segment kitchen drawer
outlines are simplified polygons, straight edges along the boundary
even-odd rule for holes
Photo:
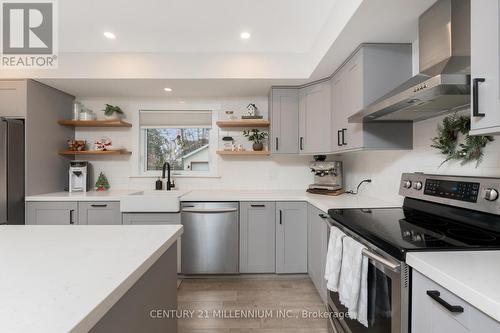
[[[79,224],[90,225],[117,225],[122,224],[121,217],[120,206],[119,202],[104,202],[98,201],[96,202],[79,202],[78,206]]]
[[[122,220],[124,225],[162,225],[181,224],[180,217],[180,213],[123,213]]]

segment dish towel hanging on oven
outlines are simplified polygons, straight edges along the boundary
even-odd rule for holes
[[[368,310],[368,259],[363,254],[364,246],[350,237],[344,237],[343,242],[342,261],[338,291],[340,301],[348,310],[350,318],[358,321],[368,328],[368,322],[367,318]]]
[[[327,282],[327,289],[336,292],[338,291],[338,288],[340,273],[342,257],[342,239],[347,236],[341,230],[336,227],[331,226],[330,229],[330,235],[328,243],[326,262],[325,273],[324,277]]]

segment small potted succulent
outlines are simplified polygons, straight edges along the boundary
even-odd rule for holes
[[[247,130],[243,131],[243,136],[247,137],[249,141],[253,142],[253,150],[256,151],[262,151],[264,147],[263,144],[263,140],[264,140],[268,137],[268,133],[266,132],[261,132],[260,130],[256,129],[250,129],[252,130]]]
[[[124,113],[120,107],[119,106],[115,106],[108,104],[106,104],[106,106],[104,110],[105,119],[108,120],[117,120],[121,118],[124,114]]]

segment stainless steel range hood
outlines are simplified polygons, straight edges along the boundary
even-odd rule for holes
[[[383,121],[419,121],[470,107],[470,0],[439,0],[419,17],[419,53],[420,73],[399,87],[349,118],[349,122],[353,123]]]

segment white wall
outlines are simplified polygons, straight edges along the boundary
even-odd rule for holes
[[[385,199],[390,201],[401,202],[402,198],[398,194],[400,180],[402,172],[421,172],[437,174],[477,176],[500,177],[500,138],[488,145],[484,151],[485,155],[483,162],[477,168],[475,163],[463,165],[458,162],[449,162],[441,166],[444,157],[435,149],[430,147],[432,138],[436,136],[437,127],[444,117],[440,117],[416,123],[414,127],[414,149],[410,151],[377,151],[346,154],[340,157],[344,162],[347,188],[354,189],[361,180],[370,178],[374,181],[370,184],[364,184],[360,191],[360,193]]]
[[[96,177],[102,170],[106,175],[113,189],[145,189],[154,188],[155,178],[148,178],[140,177],[139,170],[138,148],[139,144],[138,110],[179,110],[184,109],[215,110],[220,119],[226,119],[225,110],[233,110],[239,118],[246,110],[246,106],[252,102],[256,103],[266,119],[268,112],[268,99],[264,96],[259,97],[212,99],[186,99],[183,104],[177,99],[142,99],[90,98],[81,99],[84,105],[98,113],[99,119],[103,117],[102,109],[105,103],[119,105],[126,113],[126,120],[133,123],[132,129],[106,129],[78,128],[76,132],[76,138],[88,140],[89,144],[102,137],[111,137],[114,146],[122,146],[132,151],[132,156],[108,157],[96,157],[90,158]],[[211,152],[217,168],[217,177],[209,178],[176,178],[177,187],[185,189],[304,189],[314,180],[308,168],[309,157],[294,156],[284,157],[221,157]],[[243,143],[248,150],[251,145],[246,139],[238,135],[242,131],[225,131],[214,126],[219,141],[212,150],[216,150],[217,146],[222,147],[221,137],[228,135],[235,137],[238,143]]]

